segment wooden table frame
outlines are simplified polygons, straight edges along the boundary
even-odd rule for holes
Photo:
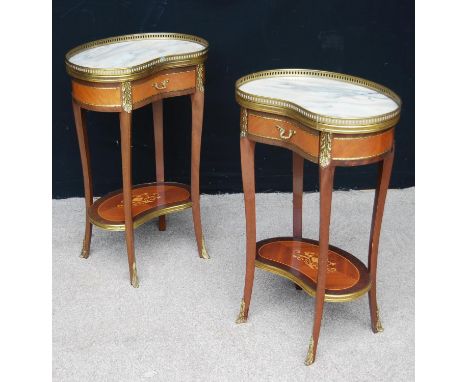
[[[190,201],[174,209],[174,205],[153,212],[153,217],[159,216],[159,230],[163,231],[166,227],[165,214],[183,208],[192,207],[193,222],[199,257],[208,258],[203,237],[200,210],[199,172],[204,103],[204,65],[201,61],[199,64],[167,69],[150,73],[145,77],[122,82],[101,83],[72,78],[72,87],[73,108],[83,173],[86,208],[86,216],[85,231],[81,256],[85,259],[89,257],[93,222],[90,218],[93,205],[93,191],[88,138],[85,114],[86,110],[102,112],[118,112],[120,123],[124,212],[125,222],[124,226],[131,286],[139,287],[134,248],[134,227],[136,223],[132,214],[132,156],[131,152],[132,130],[132,111],[148,104],[152,104],[154,129],[156,172],[156,182],[164,182],[163,115],[163,98],[189,95],[191,99],[192,113],[191,172]]]
[[[293,235],[291,239],[302,239],[302,220],[303,174],[304,158],[319,164],[320,200],[320,227],[319,236],[318,275],[315,290],[307,290],[308,294],[315,295],[315,314],[312,334],[305,364],[309,365],[314,362],[319,338],[324,301],[340,301],[329,294],[327,300],[325,287],[329,249],[329,232],[334,175],[336,166],[358,166],[377,162],[379,166],[378,184],[376,189],[368,254],[369,285],[367,289],[362,289],[359,293],[368,292],[372,330],[376,333],[383,330],[379,315],[376,286],[377,263],[379,240],[385,201],[390,179],[394,155],[394,125],[380,132],[365,134],[348,134],[316,131],[292,118],[242,107],[241,112],[241,135],[240,142],[242,177],[245,205],[246,227],[246,267],[244,291],[237,323],[246,322],[249,312],[256,264],[260,268],[272,270],[258,261],[258,244],[256,240],[255,181],[255,166],[254,153],[257,142],[286,148],[292,150],[293,196]],[[288,278],[304,288],[308,288],[293,271],[285,272],[278,270],[273,272]],[[294,141],[291,137],[301,134],[301,139]],[[311,144],[304,147],[303,141],[310,140]],[[358,298],[358,293],[347,300]]]

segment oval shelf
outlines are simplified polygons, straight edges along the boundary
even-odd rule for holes
[[[318,241],[309,239],[297,239],[290,237],[279,237],[263,240],[257,243],[256,266],[260,268],[289,279],[299,285],[311,296],[315,296],[317,277],[319,246]],[[367,268],[360,260],[348,253],[334,246],[329,246],[327,273],[325,291],[325,301],[336,302],[352,301],[366,293],[370,288],[370,280]]]
[[[183,210],[192,206],[190,191],[189,186],[183,184],[171,182],[160,182],[158,183],[148,183],[134,186],[132,189],[132,212],[135,228],[156,217]],[[124,212],[123,203],[123,194],[121,189],[108,194],[94,202],[90,210],[89,215],[91,223],[103,229],[115,231],[121,231],[125,230]]]

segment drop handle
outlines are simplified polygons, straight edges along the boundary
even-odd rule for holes
[[[276,127],[278,130],[280,134],[280,138],[283,140],[289,140],[295,133],[296,135],[296,131],[292,129],[290,129],[287,135],[285,134],[286,130],[286,129],[278,125],[276,125]]]
[[[155,89],[160,90],[166,89],[167,87],[168,82],[169,84],[169,79],[166,79],[157,84],[157,82],[152,85]]]

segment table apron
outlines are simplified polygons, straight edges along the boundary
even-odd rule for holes
[[[329,134],[331,138],[331,146],[330,159],[336,166],[350,166],[369,163],[379,160],[392,150],[394,141],[394,126],[382,132],[363,134],[348,134],[326,133],[315,130],[287,117],[266,113],[248,111],[245,125],[240,128],[245,130],[246,137],[258,142],[283,147],[296,152],[303,157],[316,163],[320,153],[320,134]]]

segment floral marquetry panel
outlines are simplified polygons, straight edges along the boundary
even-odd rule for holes
[[[191,207],[191,200],[189,187],[185,185],[176,183],[153,183],[135,186],[132,190],[132,213],[135,227],[136,227],[155,217]],[[103,197],[94,203],[90,212],[90,216],[92,223],[102,228],[110,230],[125,230],[123,192],[117,191]]]
[[[318,261],[319,247],[317,241],[307,239],[275,238],[257,242],[257,250],[256,263],[257,267],[262,268],[290,279],[301,285],[309,294],[315,294],[318,271]],[[367,269],[362,262],[350,254],[338,248],[331,246],[328,253],[326,284],[325,289],[325,301],[345,301],[352,300],[360,296],[368,290],[370,285]]]

